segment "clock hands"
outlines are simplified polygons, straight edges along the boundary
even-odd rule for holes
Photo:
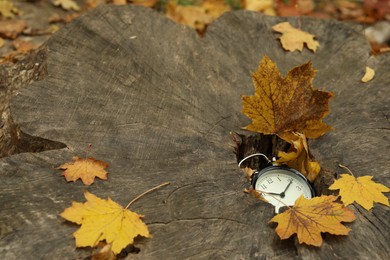
[[[282,198],[286,197],[285,196],[285,193],[288,189],[292,183],[292,180],[290,180],[290,181],[286,187],[283,192],[279,193],[270,192],[266,192],[266,194],[275,195],[277,195],[281,197]]]
[[[291,184],[292,184],[292,180],[290,180],[290,181],[283,192],[279,194],[281,198],[284,198],[285,197],[285,193],[288,189]]]

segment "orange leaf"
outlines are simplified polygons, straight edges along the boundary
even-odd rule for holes
[[[341,174],[341,178],[335,181],[329,188],[331,190],[340,190],[340,195],[342,201],[346,206],[356,202],[367,210],[370,210],[373,206],[373,202],[377,202],[385,205],[390,207],[387,197],[382,194],[384,192],[390,192],[389,188],[381,184],[372,181],[373,176],[364,176],[356,178],[348,174]]]
[[[265,134],[276,134],[281,135],[285,132],[295,131],[305,134],[307,138],[317,138],[332,128],[325,124],[321,120],[329,113],[328,100],[333,97],[332,93],[312,89],[312,83],[315,73],[310,62],[294,68],[290,70],[285,78],[282,78],[276,64],[266,56],[261,61],[256,72],[252,73],[252,77],[255,88],[255,94],[252,96],[242,96],[242,113],[252,119],[252,123],[244,128],[248,130]]]
[[[285,164],[292,168],[296,169],[307,177],[309,181],[313,182],[319,173],[321,169],[319,163],[312,160],[310,155],[308,146],[306,138],[304,134],[296,133],[292,133],[288,134],[285,134],[281,137],[291,144],[293,145],[288,153],[279,151],[278,155],[280,158],[276,162],[280,164]]]
[[[316,50],[320,45],[318,41],[314,40],[314,35],[308,33],[295,28],[290,25],[289,22],[283,22],[273,26],[272,29],[277,32],[282,33],[280,39],[282,46],[285,50],[292,51],[298,50],[301,51],[303,50],[304,43],[306,43],[307,47],[314,52],[316,52]]]
[[[63,174],[68,182],[75,181],[80,178],[85,185],[90,185],[94,182],[94,178],[97,177],[106,181],[107,177],[107,172],[103,169],[108,167],[109,165],[103,161],[97,160],[93,158],[86,158],[72,157],[73,162],[66,163],[59,166],[58,169],[65,170]]]
[[[81,225],[81,227],[73,234],[76,240],[76,247],[96,246],[99,241],[105,240],[107,243],[112,244],[112,251],[117,254],[128,245],[133,243],[135,237],[139,235],[147,238],[151,237],[147,227],[141,219],[143,216],[124,208],[120,205],[108,198],[107,200],[102,199],[86,191],[84,194],[87,201],[85,203],[73,202],[71,207],[65,209],[65,210],[59,215],[67,220]]]
[[[336,235],[347,235],[350,229],[341,224],[341,222],[351,222],[355,219],[354,212],[340,204],[333,202],[338,198],[335,196],[327,196],[315,197],[311,199],[306,199],[301,195],[296,201],[294,206],[284,212],[273,217],[270,222],[274,222],[279,223],[275,231],[281,239],[286,239],[296,233],[300,244],[304,243],[318,247],[322,245],[322,241],[321,233],[327,232]]]

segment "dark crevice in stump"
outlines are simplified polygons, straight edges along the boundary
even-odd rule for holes
[[[236,144],[235,151],[238,164],[246,156],[257,153],[264,153],[271,161],[273,157],[277,157],[279,151],[287,152],[291,145],[275,135],[252,134],[250,135],[232,133],[233,139]],[[312,184],[317,196],[335,194],[338,192],[328,190],[329,186],[333,183],[336,178],[336,174],[334,172],[322,167],[320,172],[315,180]],[[261,157],[255,156],[243,162],[241,167],[248,167],[252,169],[262,169],[267,166],[267,162]]]
[[[0,123],[0,158],[20,153],[33,152],[33,153],[57,149],[66,148],[65,144],[26,134],[20,131],[19,127],[14,121],[11,115],[10,104],[12,97],[23,87],[40,80],[44,79],[47,75],[46,51],[43,47],[33,52],[26,56],[21,57],[13,63],[0,64],[0,102],[1,100],[0,111],[1,116]]]
[[[51,150],[62,149],[68,147],[63,143],[50,140],[35,136],[32,136],[22,132],[23,131],[19,131],[19,137],[16,143],[16,149],[14,150],[14,154],[21,153],[29,152],[36,153]]]

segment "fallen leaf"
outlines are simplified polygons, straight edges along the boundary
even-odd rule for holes
[[[307,140],[304,134],[296,133],[290,133],[288,137],[284,136],[283,138],[288,141],[292,145],[289,152],[284,152],[280,151],[277,155],[281,158],[276,161],[279,164],[284,164],[288,166],[297,170],[307,177],[310,182],[314,181],[318,175],[321,169],[320,164],[312,160],[309,151]]]
[[[127,4],[127,0],[112,0],[112,3],[115,5],[126,5]]]
[[[62,7],[62,9],[69,11],[69,10],[80,11],[80,8],[77,3],[72,0],[53,0],[52,2],[54,6],[58,6]]]
[[[261,61],[256,72],[252,73],[252,77],[255,88],[255,94],[252,96],[242,96],[242,113],[252,119],[252,123],[244,128],[248,130],[265,134],[276,134],[280,136],[287,132],[298,132],[302,133],[308,138],[318,138],[332,128],[321,121],[329,112],[329,107],[328,103],[329,99],[333,97],[332,93],[312,89],[312,83],[315,73],[310,62],[294,68],[290,70],[285,78],[282,78],[276,64],[266,56]]]
[[[12,18],[16,15],[18,15],[21,13],[18,9],[14,7],[13,3],[8,1],[9,0],[0,0],[0,15],[6,18]],[[1,29],[1,25],[0,27]]]
[[[361,80],[361,81],[365,83],[373,79],[375,75],[375,71],[369,67],[367,65],[366,68],[365,74]]]
[[[307,47],[314,52],[316,52],[316,50],[320,45],[318,41],[314,40],[315,36],[309,33],[300,30],[295,28],[288,23],[290,22],[283,22],[273,26],[272,29],[277,32],[282,33],[282,36],[279,38],[284,49],[289,51],[293,51],[297,50],[302,51],[303,49],[304,43],[306,43]]]
[[[4,39],[0,37],[0,48],[2,48],[3,47],[5,43]]]
[[[91,259],[92,260],[115,260],[116,258],[115,254],[112,251],[112,244],[105,244],[104,246],[100,248],[99,252],[92,254]],[[103,244],[102,242],[101,244]]]
[[[208,0],[210,1],[203,1],[200,6],[183,6],[170,2],[167,7],[167,16],[173,20],[179,23],[184,24],[193,28],[199,31],[203,31],[207,25],[225,12],[230,10],[230,7],[220,0],[214,1]]]
[[[100,241],[104,240],[108,243],[112,243],[112,251],[117,254],[128,245],[133,243],[136,236],[142,236],[148,238],[152,237],[150,236],[147,226],[140,220],[143,216],[124,208],[109,198],[105,200],[98,197],[86,191],[84,195],[87,201],[84,203],[72,202],[72,206],[64,210],[64,211],[59,215],[67,220],[81,225],[81,227],[73,234],[75,238],[77,247],[85,247],[89,246],[94,247]]]
[[[341,224],[341,222],[351,222],[355,219],[354,212],[341,204],[333,202],[338,198],[335,196],[327,196],[315,197],[311,199],[306,199],[301,195],[296,201],[294,206],[284,212],[273,217],[270,221],[278,223],[275,231],[281,239],[287,239],[294,234],[297,234],[298,240],[300,244],[304,243],[318,247],[322,245],[323,239],[322,241],[321,233],[327,232],[336,235],[347,235],[350,229]]]
[[[314,0],[291,0],[287,1],[283,0],[275,0],[275,4],[278,16],[296,16],[307,15],[313,12],[315,5],[313,1]]]
[[[158,0],[132,0],[131,3],[131,4],[141,6],[148,7],[152,8],[153,7],[160,1]]]
[[[357,178],[348,174],[341,174],[341,178],[335,181],[329,188],[329,190],[340,190],[339,193],[341,197],[341,200],[344,204],[346,206],[356,202],[367,210],[370,210],[373,206],[373,202],[377,202],[390,207],[387,197],[382,194],[384,192],[390,192],[389,188],[381,184],[372,181],[373,176],[363,176]]]
[[[243,168],[241,169],[245,174],[247,178],[248,181],[251,177],[256,171],[248,167]]]
[[[248,188],[250,189],[244,189],[244,192],[249,194],[259,200],[269,203],[268,200],[267,200],[260,194],[262,193],[256,190],[252,187]]]
[[[23,20],[3,20],[5,21],[0,21],[0,36],[5,38],[14,39],[18,37],[23,31],[26,26],[26,22]]]
[[[245,10],[262,12],[263,13],[267,15],[275,16],[276,15],[273,4],[274,1],[272,0],[244,0],[244,8]]]
[[[85,185],[91,185],[94,181],[95,177],[105,180],[107,179],[107,173],[104,169],[108,167],[108,164],[102,161],[91,158],[85,158],[73,157],[71,162],[60,165],[57,169],[65,170],[62,175],[65,177],[68,182],[75,181],[80,178]]]
[[[41,45],[31,43],[31,42],[17,39],[13,41],[12,44],[16,50],[16,52],[21,53],[27,53],[39,47]]]

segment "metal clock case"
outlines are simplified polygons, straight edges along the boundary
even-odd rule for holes
[[[262,193],[262,196],[271,204],[275,206],[275,212],[278,213],[280,208],[286,205],[293,206],[297,198],[302,195],[306,198],[309,199],[315,196],[314,190],[305,176],[296,170],[288,167],[272,165],[254,173],[253,177],[251,181],[254,189]]]

